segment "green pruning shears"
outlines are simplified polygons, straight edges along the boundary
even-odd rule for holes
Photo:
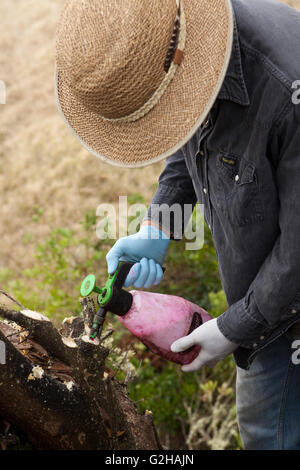
[[[107,311],[110,311],[120,316],[125,315],[130,309],[132,302],[132,295],[128,292],[122,289],[127,276],[131,268],[136,263],[120,261],[116,270],[113,274],[108,276],[105,286],[101,288],[96,285],[96,277],[92,274],[88,275],[81,284],[80,293],[82,297],[87,297],[93,293],[98,293],[97,301],[99,308],[93,319],[92,327],[90,331],[89,337],[92,341],[101,333],[105,319]]]

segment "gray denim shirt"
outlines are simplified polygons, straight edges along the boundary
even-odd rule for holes
[[[234,40],[231,60],[222,88],[206,123],[202,125],[186,145],[166,160],[165,169],[160,177],[158,189],[152,200],[153,204],[195,204],[197,200],[205,206],[205,219],[211,230],[218,258],[221,281],[226,294],[229,308],[217,318],[218,326],[225,337],[239,345],[234,354],[237,365],[247,370],[257,353],[289,329],[291,325],[300,319],[300,93],[295,87],[300,85],[300,54],[300,13],[274,0],[232,0],[235,17]],[[158,221],[159,214],[150,206],[147,218]]]

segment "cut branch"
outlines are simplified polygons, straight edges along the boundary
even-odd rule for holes
[[[126,393],[126,386],[105,372],[105,361],[110,351],[97,342],[91,342],[85,334],[83,320],[79,317],[64,321],[60,333],[45,315],[28,310],[16,311],[1,307],[0,314],[7,322],[0,322],[0,340],[6,344],[6,364],[0,364],[0,415],[7,421],[21,429],[27,436],[30,442],[38,449],[127,449],[161,449],[151,416],[138,413],[136,405],[130,401]],[[85,311],[85,319],[92,318]]]

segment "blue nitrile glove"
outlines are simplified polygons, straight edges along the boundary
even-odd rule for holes
[[[171,239],[163,232],[154,226],[148,225],[143,225],[138,233],[127,237],[120,238],[111,249],[108,253],[106,257],[108,268],[108,274],[114,273],[118,265],[119,260],[126,261],[137,262],[131,269],[125,281],[124,286],[127,287],[133,285],[137,288],[143,287],[148,288],[152,285],[156,285],[160,283],[163,277],[162,265]]]

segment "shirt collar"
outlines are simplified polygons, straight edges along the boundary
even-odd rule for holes
[[[250,104],[249,97],[244,77],[242,65],[240,44],[239,39],[239,35],[235,15],[234,16],[234,22],[233,43],[231,56],[229,64],[225,78],[221,89],[218,96],[218,99],[226,100],[230,100],[236,103],[241,105],[246,106]]]

